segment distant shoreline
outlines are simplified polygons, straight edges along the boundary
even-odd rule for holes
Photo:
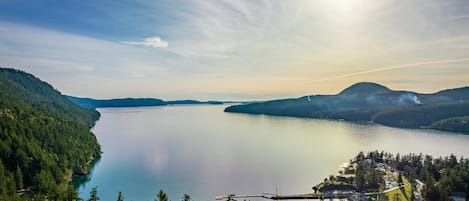
[[[82,98],[70,96],[65,96],[70,100],[76,104],[82,107],[92,109],[100,108],[121,107],[138,107],[155,106],[178,105],[221,105],[229,103],[241,103],[243,102],[225,101],[215,101],[211,100],[207,101],[189,100],[179,100],[165,101],[161,99],[153,98],[130,98],[108,99],[102,99]]]

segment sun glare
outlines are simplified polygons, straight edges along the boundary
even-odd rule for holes
[[[335,21],[340,22],[349,22],[359,17],[363,10],[362,9],[367,5],[361,0],[325,0],[321,1],[308,1],[310,5],[316,10],[323,12],[328,16]]]

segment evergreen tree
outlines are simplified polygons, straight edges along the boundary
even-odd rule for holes
[[[157,195],[157,199],[156,197],[155,201],[169,201],[167,194],[161,189],[160,190]]]
[[[124,198],[121,191],[120,193],[119,191],[117,201],[124,201]]]
[[[20,168],[18,167],[20,166],[17,166],[15,174],[16,186],[17,184],[17,189],[22,189],[23,187],[23,175]]]
[[[92,189],[90,193],[90,199],[89,197],[88,201],[96,201],[100,200],[100,199],[97,194],[97,187],[96,187],[92,188]]]
[[[184,194],[183,198],[182,196],[182,201],[192,201],[192,197],[191,199],[190,195],[186,194]]]
[[[31,75],[19,70],[0,68],[0,200],[16,200],[20,199],[27,200],[77,200],[75,194],[71,193],[70,189],[76,192],[73,188],[68,188],[65,176],[72,170],[72,174],[79,175],[86,174],[89,168],[90,160],[100,155],[100,148],[95,136],[89,130],[99,117],[99,112],[82,108],[74,104],[48,84]],[[16,192],[26,188],[33,193],[25,192],[28,196],[20,198]]]
[[[77,192],[73,187],[69,185],[67,189],[63,194],[59,195],[59,199],[56,200],[78,201],[82,201],[84,200],[80,198]]]

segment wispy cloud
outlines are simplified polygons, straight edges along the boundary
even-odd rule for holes
[[[167,48],[169,44],[168,42],[161,39],[160,37],[154,36],[155,37],[150,37],[146,38],[142,41],[124,41],[121,43],[132,45],[149,47],[156,48]]]
[[[468,62],[469,58],[457,58],[459,59],[438,60],[421,62],[395,65],[383,67],[378,67],[372,68],[368,70],[361,71],[333,76],[320,79],[316,80],[313,81],[315,82],[319,82],[338,79],[346,78],[355,76],[362,75],[379,72],[392,70],[408,68],[415,67],[420,67],[425,65],[438,64],[446,64],[455,63]]]
[[[91,9],[72,18],[87,20],[70,26],[69,19],[44,23],[50,28],[41,27],[41,23],[25,25],[0,22],[0,65],[19,67],[52,81],[59,87],[77,95],[88,96],[152,96],[166,98],[196,98],[203,94],[221,94],[225,92],[234,92],[242,94],[259,94],[260,99],[268,94],[294,94],[303,95],[322,88],[324,92],[337,91],[347,84],[365,79],[378,82],[400,79],[419,79],[422,85],[434,86],[431,82],[448,83],[455,85],[467,84],[468,70],[461,61],[439,60],[445,58],[468,58],[469,31],[466,18],[468,9],[461,9],[468,3],[461,1],[449,4],[439,0],[417,0],[396,3],[392,0],[373,1],[361,0],[348,0],[347,4],[339,0],[303,0],[293,1],[271,0],[202,0],[124,1],[110,4],[86,2]],[[452,77],[436,76],[443,68],[453,69]],[[458,16],[450,23],[441,23],[450,16]],[[407,75],[396,75],[405,67]],[[411,68],[423,66],[427,71]],[[49,23],[63,23],[56,26]],[[104,83],[99,88],[96,83]]]
[[[469,15],[461,15],[459,16],[455,16],[447,18],[447,21],[460,20],[469,20]]]

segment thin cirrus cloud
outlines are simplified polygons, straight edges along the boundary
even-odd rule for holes
[[[395,65],[384,67],[375,68],[368,70],[356,72],[345,74],[329,77],[324,78],[316,80],[314,81],[316,82],[320,82],[330,80],[340,79],[354,76],[367,74],[379,72],[406,68],[416,67],[420,67],[431,64],[446,64],[457,63],[468,62],[469,58],[458,58],[456,59],[440,60],[430,61],[420,62],[407,64],[403,64]]]
[[[20,20],[7,20],[0,18],[0,66],[18,67],[38,75],[71,95],[98,97],[149,96],[170,99],[192,98],[199,99],[223,99],[227,98],[248,99],[282,98],[286,96],[299,96],[310,93],[329,93],[341,90],[354,82],[363,81],[379,82],[393,88],[397,84],[391,80],[416,80],[419,85],[401,82],[399,86],[403,89],[422,91],[436,91],[434,82],[439,81],[438,89],[468,85],[469,69],[464,66],[469,62],[453,58],[468,58],[469,31],[467,20],[469,3],[457,0],[450,4],[437,0],[417,0],[397,3],[393,0],[372,1],[362,0],[348,0],[346,4],[340,0],[257,1],[229,0],[186,1],[162,0],[157,3],[149,1],[125,1],[105,6],[93,2],[86,6],[94,8],[82,13],[80,19],[101,19],[96,21],[81,21],[69,27],[74,21],[65,16],[58,26],[49,26],[50,20],[42,24],[36,21],[25,23]],[[51,16],[61,16],[52,9]]]
[[[169,44],[168,42],[161,39],[160,37],[154,36],[155,37],[150,37],[146,38],[142,41],[123,41],[122,43],[130,45],[141,46],[156,48],[167,48]]]

